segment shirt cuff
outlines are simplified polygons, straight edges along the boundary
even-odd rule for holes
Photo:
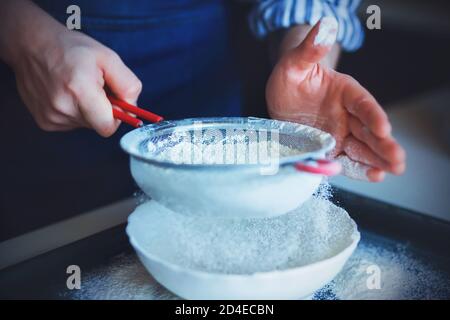
[[[299,24],[304,24],[315,25],[323,16],[331,16],[335,17],[339,24],[337,40],[345,51],[354,51],[358,49],[362,46],[364,39],[364,31],[360,21],[356,14],[356,10],[362,0],[261,0],[252,10],[249,17],[249,22],[252,32],[259,38],[263,38],[268,34],[273,31]]]

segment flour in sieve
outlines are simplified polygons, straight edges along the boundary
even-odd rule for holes
[[[264,139],[260,140],[256,139],[249,139],[247,135],[233,135],[222,138],[213,139],[210,137],[203,138],[183,133],[174,133],[156,142],[149,141],[146,154],[160,161],[179,163],[208,164],[246,164],[267,163],[275,159],[282,157],[292,156],[302,154],[301,150],[282,144],[275,140]]]

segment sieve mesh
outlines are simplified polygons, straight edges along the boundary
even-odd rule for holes
[[[212,151],[222,154],[225,164],[227,155],[231,152],[238,155],[233,163],[248,163],[249,158],[252,154],[252,148],[261,148],[271,156],[280,156],[286,162],[293,162],[308,158],[317,156],[318,152],[322,155],[334,148],[334,139],[328,134],[320,130],[299,124],[275,120],[252,118],[201,118],[168,122],[150,125],[127,134],[121,141],[122,147],[129,153],[144,160],[163,162],[175,162],[163,155],[180,147],[190,149],[190,157],[184,159],[182,163],[195,164],[195,152],[200,153],[202,158],[209,157]],[[275,144],[278,149],[274,149]]]

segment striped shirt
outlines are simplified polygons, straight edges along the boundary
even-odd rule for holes
[[[332,16],[336,18],[339,24],[337,40],[345,51],[355,51],[361,47],[364,39],[364,33],[363,28],[356,14],[356,12],[361,0],[259,0],[250,14],[249,21],[251,30],[257,37],[262,38],[272,31],[289,27],[296,24],[305,24],[314,25],[324,16]]]

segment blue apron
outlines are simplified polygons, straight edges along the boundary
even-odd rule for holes
[[[143,90],[138,103],[169,119],[203,116],[236,116],[240,114],[240,91],[239,80],[236,76],[229,43],[227,11],[225,1],[213,0],[135,0],[131,1],[105,0],[37,0],[36,3],[62,23],[67,20],[66,8],[73,3],[80,6],[82,31],[117,52],[125,63],[142,81]],[[39,130],[16,94],[13,72],[0,65],[1,96],[5,97],[1,112],[0,140],[1,149],[0,241],[7,238],[109,203],[131,195],[136,189],[129,174],[127,155],[123,154],[118,145],[120,137],[131,128],[124,124],[112,138],[104,139],[97,136],[94,132],[84,129],[66,133],[49,133]]]

